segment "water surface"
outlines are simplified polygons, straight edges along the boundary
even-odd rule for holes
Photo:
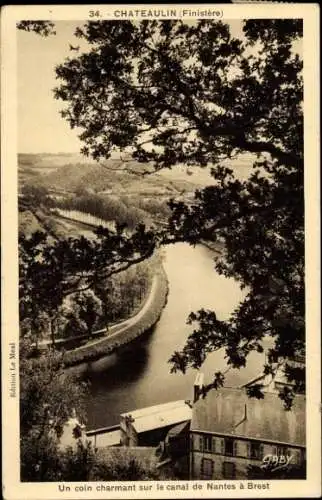
[[[76,368],[90,383],[90,395],[87,406],[89,429],[103,427],[118,423],[120,413],[143,407],[179,399],[192,399],[192,387],[197,372],[191,369],[184,375],[180,373],[171,374],[168,361],[173,352],[182,348],[192,327],[186,324],[187,317],[191,311],[195,311],[202,307],[215,310],[219,319],[225,319],[242,299],[245,293],[236,281],[219,275],[214,270],[214,254],[207,248],[203,246],[192,247],[187,244],[181,243],[166,247],[164,265],[169,281],[169,290],[168,301],[159,321],[150,333],[122,351],[94,362]],[[264,355],[252,354],[249,360],[247,368],[240,370],[231,370],[226,377],[226,385],[235,386],[241,385],[258,374]],[[210,382],[214,373],[219,370],[225,370],[226,366],[223,350],[210,354],[202,368],[206,382]]]

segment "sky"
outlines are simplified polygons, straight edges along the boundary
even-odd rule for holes
[[[79,46],[79,40],[72,36],[78,23],[64,22],[56,22],[56,36],[42,37],[32,32],[17,30],[17,66],[18,82],[17,86],[18,98],[18,152],[35,153],[46,152],[50,153],[67,152],[79,152],[81,145],[75,130],[71,130],[67,122],[60,117],[59,110],[63,108],[63,103],[54,99],[52,89],[59,83],[55,78],[55,66],[60,63],[69,55],[69,43]]]
[[[55,66],[63,62],[66,57],[70,55],[69,44],[79,46],[86,50],[87,43],[74,37],[75,28],[84,22],[59,21],[55,23],[56,36],[42,37],[32,32],[17,30],[17,34],[18,116],[18,152],[23,153],[78,153],[82,145],[77,136],[80,131],[71,130],[66,120],[62,119],[59,113],[64,104],[54,99],[52,89],[60,83],[55,78]],[[241,24],[240,20],[234,20],[231,24],[232,35],[237,36],[241,34]]]

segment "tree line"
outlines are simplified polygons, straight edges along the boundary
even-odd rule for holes
[[[73,210],[78,210],[82,212],[88,213],[96,217],[109,221],[114,221],[120,224],[125,224],[129,229],[133,229],[140,223],[144,222],[147,215],[145,212],[133,206],[128,206],[122,200],[107,196],[102,197],[96,194],[91,194],[87,193],[79,196],[69,197],[60,201],[56,201],[55,205],[61,208]]]

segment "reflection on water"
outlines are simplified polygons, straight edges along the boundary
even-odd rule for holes
[[[185,323],[190,311],[195,311],[202,307],[213,309],[221,320],[227,318],[246,293],[241,291],[237,282],[218,275],[214,270],[213,253],[203,246],[192,247],[186,244],[175,244],[166,249],[165,269],[169,279],[169,292],[168,301],[159,321],[151,332],[115,354],[75,368],[76,372],[82,373],[82,377],[90,382],[90,396],[87,407],[88,417],[88,428],[95,428],[113,425],[119,422],[120,413],[143,407],[178,399],[188,399],[192,397],[192,387],[196,372],[190,369],[187,374],[171,374],[168,360],[173,352],[182,348],[188,335],[193,328]],[[258,374],[260,364],[263,360],[263,355],[255,354],[251,356],[247,369],[230,371],[227,375],[227,385],[235,386],[243,383]],[[208,382],[216,371],[226,369],[223,350],[210,355],[202,368]]]

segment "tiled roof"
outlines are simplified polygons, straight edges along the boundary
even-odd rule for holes
[[[129,412],[120,416],[122,417],[131,416],[132,427],[139,433],[183,422],[191,419],[192,411],[190,406],[183,400],[181,400],[149,407]]]
[[[248,398],[244,389],[227,389],[210,390],[204,399],[199,399],[194,405],[191,426],[191,430],[209,432],[250,438],[305,446],[305,396],[296,395],[291,412],[284,410],[282,402],[276,393],[266,393],[264,399]]]

